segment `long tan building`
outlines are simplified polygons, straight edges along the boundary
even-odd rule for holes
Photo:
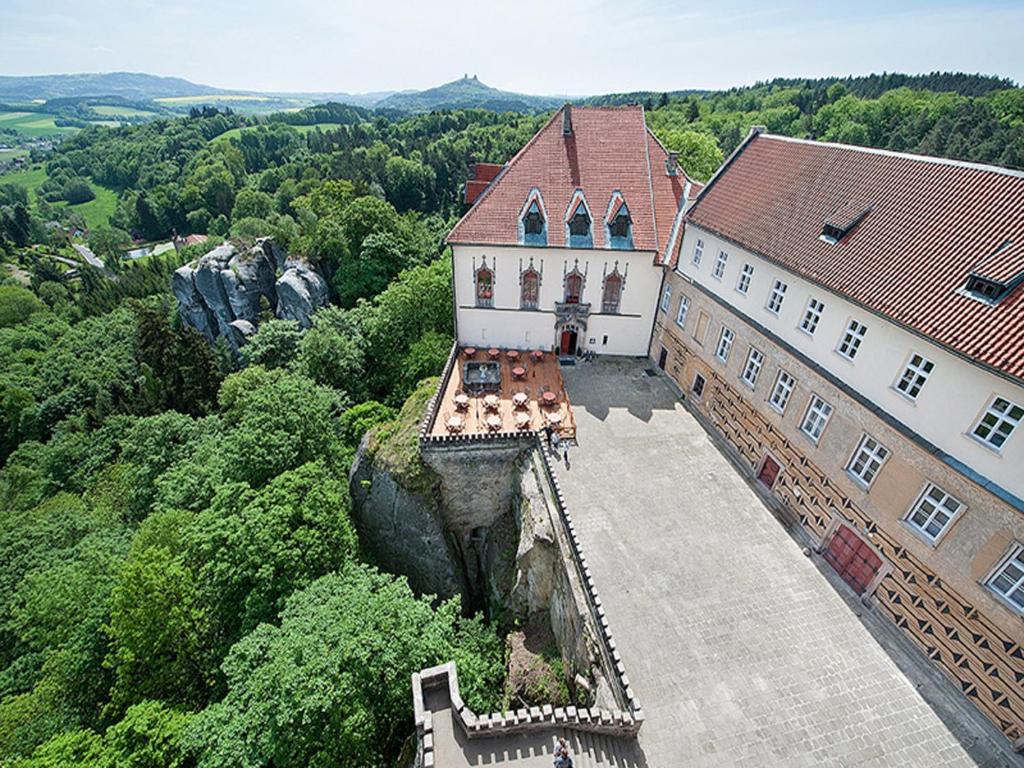
[[[769,135],[755,129],[702,191],[685,216],[685,234],[666,268],[650,355],[669,375],[694,409],[741,456],[758,482],[792,512],[817,549],[850,587],[894,621],[1012,741],[1024,746],[1024,421],[1024,174],[1005,169]]]

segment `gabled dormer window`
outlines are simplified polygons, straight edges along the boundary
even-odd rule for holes
[[[615,249],[633,249],[632,219],[628,208],[620,193],[616,191],[613,195],[609,205],[608,213],[605,220],[607,241],[608,246]]]
[[[525,245],[532,245],[543,246],[547,245],[547,218],[539,191],[535,188],[530,194],[521,212],[519,221],[520,241]]]
[[[1015,243],[1011,240],[1005,240],[1000,246],[973,265],[963,286],[961,291],[972,298],[991,304],[996,304],[1011,293],[1019,285],[1024,281],[1024,242]]]
[[[824,222],[819,239],[833,245],[837,243],[850,232],[871,212],[872,206],[861,202],[851,200],[837,208]]]
[[[572,248],[593,248],[592,217],[581,192],[577,191],[569,205],[566,224],[568,246]]]

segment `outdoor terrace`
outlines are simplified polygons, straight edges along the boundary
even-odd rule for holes
[[[575,438],[576,427],[568,396],[565,390],[557,356],[551,350],[481,349],[462,347],[453,356],[445,387],[438,400],[433,420],[427,433],[432,436],[538,431],[550,424],[562,437]]]

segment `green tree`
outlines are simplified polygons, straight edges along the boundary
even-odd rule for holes
[[[247,365],[258,365],[268,369],[285,368],[295,361],[302,333],[294,320],[267,319],[261,322],[256,333],[250,337],[241,350],[242,357]]]
[[[387,202],[376,197],[364,196],[355,199],[344,208],[340,218],[341,229],[351,253],[360,253],[367,237],[374,233],[389,234],[397,238],[401,233],[401,220],[395,208]]]
[[[35,313],[46,309],[45,305],[30,291],[22,287],[10,285],[1,285],[0,290],[0,328],[7,328],[23,322]]]
[[[89,248],[107,264],[115,264],[122,259],[131,242],[131,238],[128,233],[115,227],[100,227],[90,231],[88,238]]]
[[[318,383],[346,393],[352,401],[359,401],[365,398],[366,392],[363,349],[354,320],[343,311],[333,307],[325,307],[313,315],[312,326],[304,333],[299,341],[295,368]]]
[[[253,187],[246,187],[239,191],[236,197],[231,214],[232,222],[240,219],[249,217],[259,219],[266,219],[274,209],[274,201],[270,195]]]
[[[355,449],[365,433],[374,427],[394,420],[398,414],[395,409],[376,401],[370,400],[358,404],[347,410],[340,418],[340,423],[342,438],[349,447]]]
[[[233,766],[390,765],[410,728],[408,691],[411,672],[454,658],[460,665],[460,683],[468,705],[485,712],[498,704],[503,674],[502,644],[499,638],[477,620],[461,620],[457,602],[447,602],[435,610],[426,599],[416,599],[405,582],[362,565],[350,564],[337,573],[324,576],[287,600],[278,626],[262,624],[234,647],[223,665],[228,679],[228,694],[198,715],[189,728],[185,739],[199,752],[199,768]]]
[[[679,152],[679,163],[688,175],[696,179],[704,181],[711,177],[721,164],[723,160],[723,154],[714,137],[706,133],[690,130],[671,130],[663,133],[661,137],[668,149]]]

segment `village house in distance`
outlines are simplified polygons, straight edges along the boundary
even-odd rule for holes
[[[471,208],[449,235],[453,256],[457,347],[444,382],[463,376],[467,347],[574,357],[587,354],[646,357],[673,382],[689,410],[740,459],[762,492],[797,522],[802,534],[869,607],[891,620],[1018,749],[1024,748],[1024,358],[1024,173],[996,167],[776,136],[756,127],[705,187],[693,181],[647,129],[642,108],[586,108],[565,106],[505,165],[478,164],[465,192]],[[453,389],[449,387],[424,429],[439,435]],[[664,457],[686,472],[686,455]],[[542,421],[523,422],[533,432]]]

